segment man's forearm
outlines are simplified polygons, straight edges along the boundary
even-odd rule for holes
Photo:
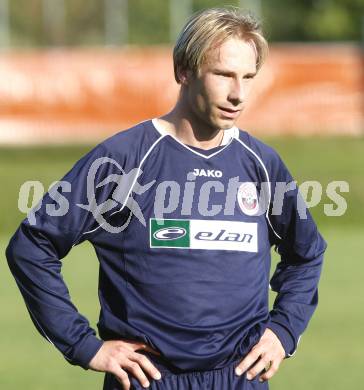
[[[271,311],[268,327],[274,331],[280,339],[286,351],[287,357],[292,356],[296,350],[298,342],[317,306],[318,302],[318,287],[323,261],[323,254],[326,247],[321,236],[318,234],[317,239],[319,243],[317,251],[314,258],[310,258],[302,259],[294,265],[289,263],[284,259],[279,263],[270,283],[272,290],[278,293]]]

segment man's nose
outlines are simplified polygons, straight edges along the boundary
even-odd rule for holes
[[[245,86],[243,82],[239,80],[234,80],[234,82],[232,83],[228,99],[231,102],[235,105],[238,105],[244,102],[246,97],[246,90]]]

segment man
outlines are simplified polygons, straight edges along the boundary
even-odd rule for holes
[[[175,107],[167,115],[143,122],[104,141],[82,158],[62,180],[62,192],[57,185],[44,198],[32,216],[37,221],[31,225],[30,218],[23,221],[7,248],[8,262],[22,293],[34,323],[43,336],[56,346],[70,363],[106,373],[103,388],[109,390],[149,387],[157,389],[268,389],[268,381],[276,372],[283,359],[292,356],[318,302],[317,288],[326,244],[305,207],[291,176],[276,151],[234,126],[244,107],[255,76],[264,61],[267,45],[254,19],[240,14],[237,9],[209,9],[193,16],[181,32],[174,50],[175,79],[182,87]],[[99,293],[101,311],[98,326],[101,341],[72,303],[60,272],[62,259],[72,247],[86,240],[93,244],[100,262]],[[270,251],[273,245],[282,258],[270,282],[271,288],[278,293],[273,310],[269,312],[268,302]],[[62,204],[70,205],[68,212],[53,212]]]

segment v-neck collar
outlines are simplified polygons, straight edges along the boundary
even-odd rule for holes
[[[239,138],[239,129],[235,126],[229,129],[224,130],[224,135],[222,141],[220,145],[210,149],[215,151],[210,154],[205,154],[197,150],[200,148],[187,145],[180,141],[179,139],[165,131],[158,123],[157,118],[152,118],[151,122],[154,128],[158,133],[164,137],[169,136],[170,137],[181,146],[193,153],[203,158],[208,159],[216,155],[226,149],[230,144],[234,138]],[[203,150],[206,151],[208,150]]]

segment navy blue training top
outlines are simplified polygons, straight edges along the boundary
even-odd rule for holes
[[[205,370],[222,367],[248,352],[268,327],[274,331],[282,343],[288,357],[292,355],[318,303],[318,285],[326,244],[305,206],[287,168],[274,150],[247,133],[235,127],[225,131],[222,145],[206,150],[186,145],[160,129],[156,120],[148,120],[113,136],[98,145],[76,163],[72,169],[50,190],[22,223],[10,241],[6,252],[8,263],[23,296],[32,320],[41,334],[58,349],[69,362],[85,369],[102,344],[102,340],[119,339],[140,340],[158,350],[163,358],[178,370]],[[72,303],[61,273],[62,260],[72,248],[87,239],[94,247],[99,261],[99,296],[101,308],[98,329],[100,338]],[[272,245],[281,257],[273,276],[269,279]],[[268,306],[269,287],[278,293],[271,311]]]

